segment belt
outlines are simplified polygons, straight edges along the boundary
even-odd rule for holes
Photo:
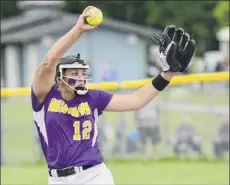
[[[85,170],[94,166],[95,165],[87,165],[89,166],[84,166],[70,167],[62,169],[55,169],[49,170],[49,175],[52,177],[64,177],[75,174],[79,173]]]

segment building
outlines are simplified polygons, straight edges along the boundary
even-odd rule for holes
[[[33,74],[35,69],[40,63],[51,45],[60,37],[70,29],[76,22],[78,16],[57,10],[57,7],[61,2],[52,3],[54,2],[48,1],[45,3],[33,1],[20,2],[20,6],[24,9],[23,14],[7,19],[1,20],[1,77],[5,82],[5,86],[10,88],[30,86]],[[82,58],[88,62],[92,67],[92,76],[95,82],[101,81],[101,67],[104,63],[108,63],[113,66],[116,70],[119,68],[117,81],[140,79],[145,77],[147,54],[147,41],[150,37],[152,29],[128,23],[110,19],[105,19],[98,29],[84,34],[79,40],[65,55],[80,53]]]

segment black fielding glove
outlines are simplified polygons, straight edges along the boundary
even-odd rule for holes
[[[169,71],[174,72],[182,72],[186,69],[190,62],[193,56],[195,51],[196,43],[194,39],[190,39],[190,38],[189,34],[184,32],[185,31],[181,28],[177,28],[173,25],[169,26],[167,26],[163,32],[156,30],[155,29],[151,38],[154,43],[158,45],[159,45],[160,58],[162,65],[162,70],[165,72]]]

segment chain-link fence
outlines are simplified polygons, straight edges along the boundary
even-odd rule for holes
[[[98,123],[99,137],[100,146],[105,158],[111,160],[117,157],[120,158],[128,157],[141,159],[152,158],[160,158],[177,156],[178,157],[202,157],[217,158],[224,157],[225,151],[229,150],[229,82],[220,82],[218,83],[196,83],[188,85],[176,86],[170,86],[153,101],[143,109],[135,112],[115,113],[106,112],[100,119]],[[1,106],[2,116],[1,132],[2,134],[2,162],[6,164],[15,164],[33,162],[43,160],[43,154],[41,153],[39,141],[32,118],[32,114],[30,102],[30,97],[22,97],[2,98]],[[121,90],[118,92],[112,92],[121,94],[134,92],[136,90]]]

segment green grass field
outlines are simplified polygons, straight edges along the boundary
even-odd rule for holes
[[[161,185],[166,184],[170,185],[175,184],[182,184],[186,185],[190,184],[199,185],[203,184],[216,185],[227,185],[229,181],[229,167],[227,162],[202,162],[170,161],[147,161],[143,162],[131,161],[125,162],[112,162],[106,163],[112,172],[114,177],[115,184],[154,184]],[[47,180],[48,176],[46,166],[37,166],[23,165],[25,166],[14,168],[16,167],[8,167],[2,168],[2,173],[1,184],[9,185],[12,184],[22,184],[27,185],[31,184],[36,185],[47,184]]]

